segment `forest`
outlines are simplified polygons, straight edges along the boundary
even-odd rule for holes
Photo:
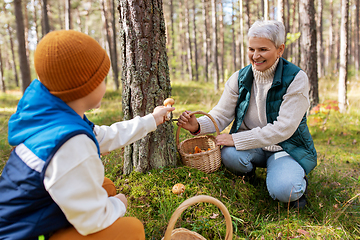
[[[149,136],[121,149],[101,155],[105,170],[105,175],[115,183],[118,192],[124,193],[129,201],[129,209],[126,216],[136,216],[145,226],[146,239],[162,239],[172,214],[180,204],[189,198],[198,195],[208,195],[219,199],[229,209],[233,230],[233,239],[360,239],[360,153],[359,149],[360,135],[360,15],[360,0],[116,0],[3,0],[0,11],[0,174],[12,150],[7,140],[7,122],[16,109],[17,103],[30,83],[37,78],[33,61],[34,52],[39,41],[49,32],[64,29],[71,29],[85,33],[96,39],[107,52],[111,60],[111,69],[105,80],[107,89],[101,108],[87,112],[87,117],[97,125],[106,125],[148,114],[167,97],[174,97],[176,110],[172,113],[175,120],[184,110],[208,112],[215,106],[220,98],[226,82],[233,73],[250,64],[247,54],[248,48],[247,32],[251,25],[259,19],[271,19],[283,21],[286,31],[286,45],[283,57],[305,71],[310,81],[310,108],[308,112],[308,125],[318,153],[318,166],[309,175],[308,205],[302,210],[292,209],[286,204],[271,200],[266,189],[266,169],[256,169],[256,183],[250,183],[244,177],[236,176],[222,166],[216,172],[209,174],[183,165],[177,152],[178,142],[194,137],[183,129],[176,140],[177,123],[169,120]],[[227,230],[223,214],[217,207],[210,204],[198,203],[186,210],[176,223],[176,227],[183,227],[199,233],[207,239],[224,239]],[[180,195],[174,195],[170,190],[175,183],[184,183],[185,191]],[[138,104],[139,97],[144,104]]]

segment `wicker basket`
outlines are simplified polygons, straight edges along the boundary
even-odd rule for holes
[[[181,157],[182,162],[186,166],[190,166],[207,173],[210,173],[218,170],[221,165],[221,157],[220,146],[217,146],[215,142],[215,136],[209,135],[202,136],[196,137],[189,139],[184,140],[179,145],[179,136],[181,128],[182,127],[178,127],[176,134],[176,141],[177,147]],[[202,114],[208,116],[212,121],[215,127],[217,135],[220,135],[219,129],[215,121],[212,116],[204,112],[200,111],[195,111],[190,113],[190,115],[198,114]],[[201,149],[211,149],[204,152],[191,154],[189,153],[193,151],[196,145]]]
[[[221,211],[225,218],[226,224],[226,233],[225,240],[232,240],[233,231],[231,218],[229,213],[227,209],[223,203],[217,199],[210,196],[204,195],[200,195],[188,199],[183,202],[175,211],[172,215],[167,228],[165,235],[161,240],[207,240],[203,236],[197,233],[184,228],[173,229],[175,224],[177,220],[185,209],[195,204],[200,202],[204,202],[211,203],[217,206]]]

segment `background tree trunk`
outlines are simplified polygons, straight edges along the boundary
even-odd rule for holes
[[[3,72],[4,72],[3,64],[2,55],[2,50],[0,45],[0,89],[4,94],[6,91],[6,87],[5,85]]]
[[[22,80],[22,84],[21,89],[23,93],[30,84],[31,80],[30,68],[29,66],[28,59],[26,53],[25,42],[24,27],[24,23],[22,9],[21,0],[14,0],[14,4],[16,20],[16,29],[18,44],[18,51],[20,63],[20,68]]]
[[[314,0],[301,0],[299,9],[301,26],[301,61],[300,65],[301,67],[309,77],[310,85],[310,91],[309,95],[310,101],[310,108],[311,108],[319,103],[318,88],[317,63],[316,38],[316,30],[315,15]]]
[[[137,116],[144,116],[151,113],[156,106],[163,104],[163,100],[171,95],[171,88],[167,61],[165,27],[161,0],[119,0],[120,21],[121,25],[120,36],[122,49],[123,69],[122,79],[123,93],[123,104],[124,120],[130,120]],[[133,170],[141,172],[145,172],[151,169],[176,164],[176,148],[173,133],[173,124],[169,121],[157,127],[159,128],[155,131],[150,133],[145,137],[132,144],[125,147],[124,152],[124,173],[128,174]]]
[[[203,6],[202,10],[202,14],[204,22],[203,42],[204,60],[204,78],[205,82],[208,82],[209,80],[209,55],[210,57],[209,50],[209,41],[210,41],[208,29],[208,20],[207,13],[208,15],[207,6],[208,1],[206,0],[202,0],[202,4]]]
[[[49,31],[50,33],[50,27],[48,15],[47,4],[47,0],[42,0],[42,35],[45,36]]]
[[[318,77],[321,78],[324,74],[323,70],[324,68],[324,58],[323,39],[323,0],[318,0],[317,15],[317,59],[318,73]]]
[[[357,78],[359,76],[360,64],[360,26],[360,10],[359,12],[360,4],[360,0],[356,0],[356,5],[355,16],[356,20],[355,29],[355,68]]]
[[[240,68],[246,67],[245,66],[245,53],[244,34],[244,26],[243,9],[243,0],[239,0],[239,25],[240,23],[239,32],[239,48],[240,64]]]
[[[65,29],[67,30],[72,29],[72,25],[71,20],[72,22],[71,11],[71,0],[65,0]]]
[[[15,52],[14,48],[12,32],[10,28],[10,23],[8,20],[7,25],[7,30],[9,37],[10,47],[12,58],[12,68],[14,75],[14,80],[17,88],[18,86],[19,88],[19,82],[18,78],[17,67],[15,59]],[[4,14],[6,11],[5,4],[4,6],[3,4],[3,8]]]
[[[216,91],[219,90],[219,76],[218,57],[218,51],[217,42],[218,44],[217,35],[217,29],[216,4],[216,0],[211,0],[212,12],[212,52],[212,70],[213,76],[214,88]]]
[[[224,15],[223,8],[223,4],[220,0],[219,7],[220,5],[219,18],[219,39],[220,53],[218,58],[219,66],[219,80],[222,84],[224,81],[224,52],[225,54],[224,45]]]
[[[190,28],[190,24],[189,7],[188,0],[185,0],[185,17],[186,31],[185,36],[186,34],[187,52],[187,64],[188,68],[189,78],[191,80],[193,79],[192,62],[192,48],[190,32],[191,32]]]
[[[238,55],[237,51],[237,47],[236,40],[237,42],[235,35],[236,37],[235,26],[235,1],[232,1],[232,9],[231,24],[232,42],[232,57],[233,71],[236,71],[237,69],[237,55]]]
[[[198,53],[197,36],[196,19],[196,4],[194,0],[193,3],[193,13],[192,17],[193,27],[194,47],[194,64],[195,70],[194,68],[195,80],[197,81],[199,80],[198,67]]]
[[[348,54],[348,31],[349,9],[349,0],[342,0],[341,13],[341,17],[340,40],[340,66],[339,73],[338,96],[338,101],[339,109],[341,113],[345,112],[347,107],[347,76]]]

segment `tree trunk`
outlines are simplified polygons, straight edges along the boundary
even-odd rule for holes
[[[209,1],[205,0],[202,0],[203,6],[202,10],[202,14],[204,21],[203,43],[204,57],[204,72],[205,82],[208,82],[209,80],[209,51],[210,53],[209,46],[209,41],[210,41],[208,29],[208,19],[207,15],[208,13],[207,2]]]
[[[197,81],[199,80],[198,71],[198,51],[197,40],[196,17],[196,5],[194,0],[193,3],[193,16],[192,20],[193,24],[193,28],[194,44],[194,58],[195,70],[194,72],[195,76],[195,80]]]
[[[50,33],[50,28],[48,15],[47,4],[47,0],[42,0],[42,35],[45,36],[49,31]]]
[[[323,70],[324,68],[324,58],[323,39],[323,33],[322,35],[323,27],[323,0],[318,0],[318,3],[317,20],[317,61],[318,73],[318,77],[321,78],[324,74]]]
[[[175,59],[176,55],[175,54],[175,37],[174,20],[174,0],[170,0],[170,12],[171,30],[171,47],[172,59]],[[172,75],[175,76],[176,72],[176,67],[174,66],[172,66]]]
[[[232,10],[231,23],[232,41],[232,57],[233,69],[235,69],[231,72],[233,72],[237,70],[237,47],[235,35],[236,35],[235,30],[235,1],[232,1]]]
[[[333,0],[330,0],[329,3],[329,26],[328,35],[329,41],[328,52],[328,56],[326,59],[326,65],[328,70],[332,71],[333,62],[334,46],[334,19],[333,4]]]
[[[244,24],[243,7],[243,0],[239,0],[239,25],[240,23],[239,32],[239,38],[238,36],[239,42],[239,48],[240,64],[240,68],[241,70],[244,66],[245,68],[245,54],[244,37]]]
[[[39,34],[37,20],[37,3],[36,5],[35,0],[31,0],[32,6],[34,11],[33,12],[33,26],[35,31],[36,41],[36,45],[39,42],[40,38],[39,39]]]
[[[180,38],[179,36],[180,42],[180,50],[181,68],[181,78],[184,79],[184,75],[186,70],[186,55],[183,53],[186,53],[186,46],[185,41],[186,41],[184,36],[183,21],[184,17],[183,0],[179,0],[179,22],[179,32]]]
[[[113,48],[113,52],[114,56],[113,58],[113,62],[112,67],[113,65],[114,76],[115,90],[118,90],[120,86],[119,81],[119,77],[118,60],[117,41],[116,33],[116,29],[115,6],[115,2],[114,0],[110,0],[110,10],[112,18],[111,23],[111,28],[110,28],[112,32],[111,32]]]
[[[211,0],[212,14],[212,47],[212,67],[214,86],[215,91],[219,90],[219,76],[218,57],[218,53],[217,42],[218,44],[217,37],[217,27],[216,8],[216,0]]]
[[[186,34],[187,50],[187,64],[188,68],[189,78],[191,80],[193,79],[192,64],[192,46],[190,32],[190,24],[189,7],[188,0],[185,0],[185,17],[186,31],[185,36]]]
[[[107,6],[105,2],[105,0],[101,0],[102,19],[103,19],[106,36],[111,61],[111,65],[113,74],[114,87],[117,91],[119,88],[117,60],[116,47],[114,36],[115,34],[112,27],[108,20],[108,13]],[[111,15],[111,19],[114,19],[114,15],[112,13]]]
[[[264,20],[268,20],[269,18],[269,13],[268,0],[263,0],[262,2],[264,7],[263,8]]]
[[[360,26],[359,28],[360,22],[360,10],[359,12],[360,4],[360,0],[356,0],[356,4],[355,17],[356,24],[355,25],[355,67],[356,75],[358,78],[360,67]]]
[[[340,65],[339,74],[338,95],[338,99],[339,109],[341,113],[345,112],[347,108],[347,76],[348,54],[348,30],[349,8],[349,0],[342,0],[341,13],[341,17],[340,40]]]
[[[14,0],[15,13],[16,21],[16,28],[18,44],[18,52],[19,56],[20,66],[22,81],[22,92],[24,93],[26,89],[30,84],[31,80],[31,77],[29,65],[26,53],[25,42],[24,27],[24,23],[22,9],[21,0]]]
[[[300,66],[307,74],[309,78],[310,86],[310,91],[309,95],[310,101],[310,108],[318,104],[319,100],[318,93],[318,87],[317,64],[316,37],[316,30],[315,15],[314,0],[301,0],[299,9],[301,26],[301,61]]]
[[[6,87],[5,85],[3,71],[4,73],[3,68],[3,64],[1,50],[2,52],[1,47],[0,45],[0,89],[4,94],[6,91]]]
[[[122,79],[123,93],[123,104],[124,120],[130,120],[137,116],[144,116],[151,113],[156,106],[163,104],[163,100],[171,95],[171,89],[166,50],[166,40],[165,25],[161,0],[119,0],[120,23],[121,25],[120,36],[122,49],[123,69]],[[124,152],[124,173],[128,174],[133,170],[141,172],[145,172],[152,169],[176,164],[176,147],[174,139],[172,122],[169,121],[157,127],[156,131],[150,133],[145,137],[132,144],[125,147]]]
[[[223,18],[224,18],[223,8],[223,4],[220,0],[219,7],[220,5],[219,18],[219,31],[220,35],[219,37],[220,53],[218,57],[219,65],[219,80],[222,84],[224,81],[224,22]]]
[[[15,59],[14,43],[13,38],[12,32],[10,28],[10,24],[8,20],[7,25],[7,29],[9,36],[10,45],[12,57],[12,67],[14,75],[14,79],[15,81],[16,87],[19,87],[19,82],[18,78],[17,67]],[[4,14],[6,11],[5,5],[4,4],[3,6]]]
[[[65,0],[65,29],[67,30],[72,29],[71,10],[71,0]]]

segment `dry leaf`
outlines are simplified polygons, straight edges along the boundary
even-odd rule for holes
[[[216,219],[219,215],[220,214],[216,214],[214,213],[209,217],[212,219]]]
[[[297,232],[306,236],[306,237],[310,237],[310,233],[304,230],[300,229],[298,229]]]

